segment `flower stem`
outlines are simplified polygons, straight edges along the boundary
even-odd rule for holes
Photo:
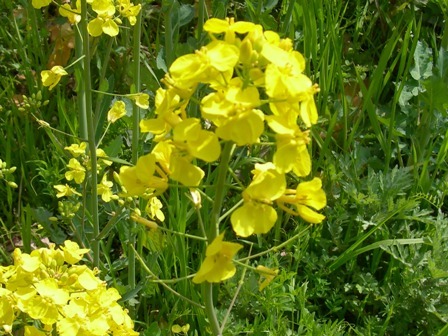
[[[136,23],[133,32],[133,57],[134,61],[133,74],[133,80],[134,82],[131,88],[131,94],[139,92],[141,87],[140,66],[140,53],[141,27],[142,9],[138,14]],[[135,223],[130,220],[130,233],[128,255],[128,279],[130,290],[134,290],[136,286],[136,260],[135,246],[136,242]],[[131,149],[132,147],[132,163],[135,165],[138,159],[139,133],[140,109],[135,103],[133,106],[133,117],[132,140]],[[131,310],[130,314],[134,314],[134,310]]]
[[[211,217],[211,223],[208,234],[208,242],[211,243],[216,237],[219,233],[219,226],[220,220],[223,201],[225,196],[226,192],[225,184],[228,171],[228,167],[232,152],[234,144],[230,141],[225,143],[221,155],[221,160],[218,167],[217,174],[218,174],[215,187],[215,191],[214,202]]]
[[[225,184],[228,170],[228,167],[234,144],[230,141],[225,143],[221,155],[221,160],[217,169],[217,176],[215,190],[214,202],[211,216],[210,225],[207,238],[209,243],[213,241],[219,233],[220,214],[221,215],[223,201],[226,194]],[[206,282],[203,285],[203,291],[205,307],[205,311],[214,335],[220,335],[220,327],[215,310],[213,296],[213,284]]]
[[[97,161],[94,122],[92,104],[91,78],[90,63],[91,57],[90,53],[89,36],[87,28],[87,0],[81,0],[81,13],[80,30],[82,42],[84,58],[83,60],[83,73],[82,77],[83,85],[83,90],[81,95],[84,99],[85,112],[87,131],[87,139],[89,150],[91,169],[91,177],[90,181],[91,195],[89,199],[90,207],[93,229],[92,236],[96,238],[99,234],[98,196],[97,191],[98,178],[97,175]],[[98,240],[92,239],[92,243],[93,263],[95,267],[99,267],[100,246]]]

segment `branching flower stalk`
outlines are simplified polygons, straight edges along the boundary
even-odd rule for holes
[[[140,92],[141,86],[141,80],[140,73],[141,73],[140,52],[141,29],[142,19],[141,21],[142,11],[140,11],[136,18],[133,34],[133,58],[134,62],[133,73],[133,78],[134,82],[131,91],[131,95]],[[128,253],[128,278],[130,290],[134,290],[136,283],[136,271],[135,250],[136,236],[134,228],[135,224],[131,219],[128,224],[131,226]],[[140,107],[136,104],[133,105],[132,144],[132,163],[135,164],[137,163],[139,148],[139,138],[140,132],[139,128],[140,118]]]
[[[87,11],[87,0],[81,0],[81,20],[79,25],[83,44],[83,52],[85,57],[83,60],[83,74],[82,79],[84,83],[83,87],[83,92],[79,93],[85,103],[85,111],[87,127],[87,137],[90,159],[91,168],[90,190],[91,194],[89,198],[89,209],[91,214],[93,230],[93,237],[97,237],[100,233],[99,224],[98,197],[97,186],[98,182],[97,169],[97,162],[95,134],[94,121],[92,102],[91,74],[90,67],[90,62],[91,58],[90,51],[89,35],[87,26],[88,22]],[[93,263],[95,267],[99,267],[100,259],[100,250],[99,241],[95,239],[92,239],[92,245]]]

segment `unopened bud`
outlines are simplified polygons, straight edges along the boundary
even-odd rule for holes
[[[18,186],[15,182],[9,181],[8,184],[11,188],[18,188]]]

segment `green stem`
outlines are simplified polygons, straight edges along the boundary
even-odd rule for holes
[[[94,122],[92,104],[91,78],[90,63],[91,57],[90,53],[89,36],[87,28],[87,0],[81,0],[81,14],[80,29],[83,46],[83,53],[85,57],[83,60],[83,71],[82,80],[84,88],[80,95],[84,97],[85,105],[85,112],[87,128],[87,136],[91,167],[91,178],[90,180],[91,196],[89,200],[93,229],[92,236],[97,237],[100,231],[99,228],[98,203],[97,184],[98,184],[96,146],[95,137]],[[98,241],[92,238],[92,243],[93,263],[95,267],[99,267],[100,246]]]
[[[226,193],[225,185],[228,169],[228,167],[234,144],[230,141],[225,143],[224,147],[221,154],[221,160],[217,169],[217,178],[215,188],[215,194],[213,207],[211,217],[209,230],[207,239],[210,244],[213,241],[219,233],[220,213],[221,215],[223,201]],[[213,284],[206,282],[203,285],[203,291],[205,307],[205,311],[214,335],[220,335],[220,328],[214,307],[213,292]]]
[[[140,10],[133,32],[133,79],[134,83],[131,89],[131,94],[140,92],[141,86],[141,79],[140,75],[141,71],[140,66],[140,52],[141,44],[140,46],[141,34],[142,10]],[[136,286],[136,259],[135,248],[136,242],[135,225],[134,221],[130,221],[130,234],[128,254],[128,279],[129,285],[131,292]],[[132,140],[131,148],[132,150],[132,163],[135,165],[138,159],[139,133],[140,113],[140,109],[135,103],[133,106],[133,117]]]
[[[208,234],[208,242],[211,243],[216,237],[219,233],[219,226],[222,208],[222,206],[227,189],[225,186],[226,179],[228,171],[228,167],[232,152],[234,144],[230,141],[225,143],[221,155],[221,160],[217,172],[218,176],[216,181],[214,202],[211,217],[211,225]]]
[[[197,29],[197,33],[198,49],[200,49],[200,44],[202,40],[203,27],[205,19],[205,0],[199,0],[198,9],[198,16]]]
[[[84,57],[84,61],[79,63],[76,68],[75,73],[78,85],[78,89],[79,93],[77,101],[79,114],[79,134],[80,138],[84,140],[88,138],[87,125],[87,117],[85,99],[85,95],[83,94],[85,91],[85,86],[83,78],[84,68],[84,64],[89,61],[85,56],[84,52],[83,43],[83,38],[81,30],[78,27],[75,34],[75,53],[77,59]],[[82,24],[80,22],[80,27]]]

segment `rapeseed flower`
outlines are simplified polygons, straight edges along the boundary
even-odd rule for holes
[[[141,9],[141,4],[135,5],[129,0],[119,0],[118,3],[118,9],[120,13],[121,16],[128,18],[129,22],[131,26],[134,26],[137,20],[137,18],[136,18],[139,13]]]
[[[109,111],[107,116],[108,122],[113,123],[120,119],[121,118],[126,115],[126,107],[124,101],[120,101],[116,100]]]
[[[51,70],[45,70],[41,72],[41,79],[44,86],[49,87],[49,90],[52,90],[59,82],[62,76],[64,76],[68,74],[64,69],[62,66],[52,66]]]
[[[78,0],[76,2],[76,7],[74,8],[71,7],[70,4],[64,4],[59,7],[59,11],[60,15],[67,18],[71,24],[76,24],[80,22],[81,18],[81,2],[82,1]]]
[[[86,169],[81,165],[77,159],[73,158],[71,158],[67,167],[69,170],[65,173],[65,177],[68,181],[75,180],[75,182],[79,184],[83,182],[85,177],[85,173]]]
[[[164,174],[157,165],[156,161],[156,157],[154,154],[150,153],[139,158],[135,167],[131,167],[127,166],[121,167],[119,177],[122,184],[126,191],[127,195],[132,196],[141,196],[150,189],[155,190],[158,194],[164,191],[168,188],[167,180]],[[160,174],[160,176],[155,176],[156,172]]]
[[[105,202],[110,202],[114,195],[111,189],[113,185],[113,182],[107,180],[107,175],[104,175],[102,179],[100,184],[97,185],[97,191],[98,195],[101,195],[102,200]]]
[[[72,156],[76,158],[86,153],[87,144],[86,142],[82,142],[79,144],[73,144],[69,146],[64,147],[65,150],[69,151],[72,155]]]
[[[32,0],[32,6],[37,9],[39,9],[43,7],[48,6],[51,2],[51,0]]]
[[[322,222],[326,217],[316,212],[326,206],[326,197],[325,193],[322,189],[322,180],[316,177],[309,181],[300,183],[295,190],[291,189],[286,190],[285,194],[277,200],[278,205],[287,212],[295,216],[299,216],[309,223],[316,224]],[[296,211],[286,206],[286,204],[293,205],[296,209]]]
[[[274,201],[282,196],[286,189],[286,180],[284,174],[278,172],[274,164],[269,162],[264,164],[256,164],[253,172],[253,179],[251,183],[243,192],[244,204],[233,212],[231,216],[231,221],[233,229],[239,236],[246,237],[254,234],[267,233],[273,226],[277,219],[277,214],[275,210],[271,205]]]
[[[65,197],[69,197],[73,195],[76,195],[81,196],[81,194],[66,184],[64,185],[55,185],[54,187],[57,191],[56,197],[58,198]]]
[[[261,106],[258,89],[252,86],[244,88],[243,81],[239,78],[233,78],[225,89],[210,94],[203,98],[201,104],[201,108],[202,116],[210,120],[217,126],[216,133],[221,139],[234,141],[239,146],[257,143],[260,136],[264,130],[264,113],[254,107]]]
[[[212,283],[220,282],[229,278],[235,274],[236,270],[232,260],[235,255],[243,246],[237,243],[225,242],[223,241],[224,233],[222,233],[214,239],[214,241],[206,248],[206,257],[197,273],[193,279],[193,282],[197,284],[206,281]]]

